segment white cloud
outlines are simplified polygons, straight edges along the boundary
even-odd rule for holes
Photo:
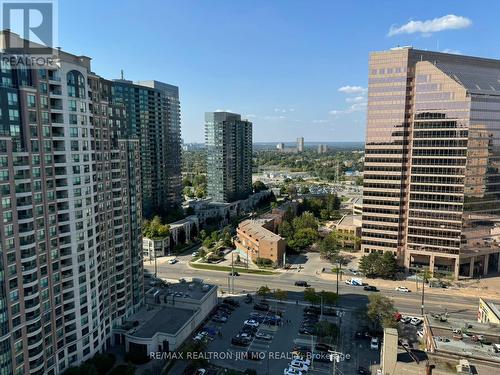
[[[460,55],[463,53],[460,50],[452,49],[447,48],[442,51],[444,53],[455,54]]]
[[[331,115],[335,115],[348,114],[355,112],[361,112],[366,110],[367,105],[366,98],[365,101],[353,104],[346,109],[342,110],[332,110],[328,113]]]
[[[230,109],[217,109],[213,112],[232,112],[232,110]]]
[[[347,94],[365,94],[367,91],[367,89],[360,86],[353,86],[347,85],[338,89],[339,92]]]
[[[249,118],[254,118],[258,117],[254,114],[247,114],[242,117]]]
[[[400,34],[409,34],[420,33],[428,35],[432,33],[446,30],[450,30],[466,28],[472,25],[472,21],[465,17],[452,14],[430,20],[418,21],[411,21],[399,27],[394,25],[389,29],[388,36],[392,36]]]
[[[324,119],[320,119],[318,120],[313,120],[312,122],[316,124],[321,124],[328,123],[331,121],[329,120]]]
[[[357,96],[355,97],[350,97],[346,98],[346,102],[349,103],[358,103],[366,101],[366,97],[364,96]]]
[[[287,108],[289,109],[283,108],[274,108],[274,112],[278,113],[282,113],[293,112],[296,110],[293,108]]]

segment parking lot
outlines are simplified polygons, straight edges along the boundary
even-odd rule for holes
[[[254,301],[244,304],[243,299],[239,299],[240,306],[229,312],[227,322],[217,322],[211,321],[207,324],[215,334],[208,344],[207,353],[218,353],[219,357],[209,360],[213,364],[242,371],[249,369],[255,369],[258,374],[282,374],[293,358],[292,352],[297,349],[314,354],[317,359],[313,359],[307,374],[311,375],[332,374],[332,363],[329,359],[329,353],[323,352],[320,359],[316,357],[320,354],[317,347],[318,337],[298,332],[304,317],[305,304],[283,303],[272,301],[267,302],[270,307],[269,311],[254,311]],[[331,349],[343,353],[342,360],[337,363],[337,368],[345,374],[356,374],[359,366],[368,367],[379,362],[379,350],[370,349],[370,340],[354,340],[354,333],[360,324],[357,318],[351,311],[342,311],[339,316],[323,316],[323,319],[335,324],[340,327],[340,334],[334,341],[322,341],[331,346]],[[265,320],[254,329],[253,335],[247,330],[249,334],[241,334],[245,321],[250,319]],[[266,324],[265,319],[277,315],[281,316],[281,324]],[[248,344],[231,343],[234,337],[248,340]]]

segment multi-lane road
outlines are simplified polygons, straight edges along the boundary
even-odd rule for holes
[[[201,278],[207,283],[218,285],[220,290],[226,293],[233,292],[237,294],[255,292],[261,285],[266,285],[271,289],[280,289],[288,291],[288,299],[295,300],[301,300],[303,296],[302,292],[304,288],[295,286],[295,281],[300,280],[306,281],[317,291],[336,291],[336,282],[322,279],[314,272],[308,272],[307,267],[303,272],[291,271],[274,275],[247,274],[243,273],[236,277],[230,277],[227,272],[207,270],[194,269],[189,266],[190,256],[183,256],[178,258],[179,262],[173,265],[163,262],[157,265],[157,271],[158,277],[165,279],[191,278],[192,277]],[[452,295],[445,289],[440,289],[431,293],[426,293],[424,309],[425,313],[442,313],[446,311],[452,316],[457,318],[475,320],[478,307],[478,298]],[[397,309],[405,314],[421,314],[421,294],[417,292],[404,293],[389,289],[382,288],[380,292],[393,300]],[[360,287],[350,286],[340,281],[339,285],[340,303],[343,308],[355,309],[366,304],[369,295],[375,292],[367,292]],[[145,262],[145,268],[154,273],[154,265]],[[229,279],[234,279],[234,290],[233,281]]]

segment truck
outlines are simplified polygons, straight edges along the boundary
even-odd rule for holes
[[[348,285],[357,286],[361,286],[363,285],[362,280],[361,278],[350,278],[352,279],[348,279],[344,282]]]

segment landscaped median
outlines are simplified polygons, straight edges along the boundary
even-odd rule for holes
[[[205,264],[193,262],[189,262],[189,266],[196,269],[201,269],[217,271],[229,272],[233,270],[239,273],[257,274],[264,275],[275,275],[279,273],[277,272],[270,271],[266,270],[254,269],[249,269],[237,267],[225,266],[220,266],[209,264]]]

